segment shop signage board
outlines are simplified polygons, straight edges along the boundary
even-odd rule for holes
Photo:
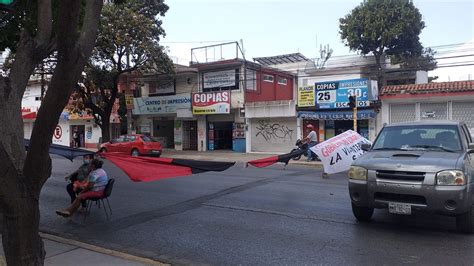
[[[364,153],[361,148],[361,144],[366,143],[371,144],[371,142],[360,135],[356,131],[349,130],[345,132],[329,139],[317,145],[310,148],[313,152],[315,152],[322,161],[325,173],[330,174],[348,171],[352,163]]]
[[[133,109],[134,105],[134,98],[132,94],[126,94],[125,97],[126,104],[126,108],[129,110]]]
[[[297,113],[299,118],[315,120],[353,120],[353,111],[323,111],[313,112],[305,111],[301,111]],[[373,110],[369,110],[359,110],[357,113],[357,120],[368,119],[376,119],[376,114]]]
[[[357,95],[357,103],[358,107],[370,107],[370,100],[375,100],[376,95],[372,92],[373,87],[368,79],[363,78],[361,79],[356,79],[336,81],[324,82],[315,83],[315,103],[317,109],[332,109],[349,108],[349,102],[348,97],[351,95]]]
[[[231,70],[220,71],[212,72],[207,72],[203,74],[203,88],[207,89],[208,88],[230,87],[237,86],[236,79],[237,72],[235,68]]]
[[[298,107],[308,107],[315,106],[315,90],[314,86],[306,86],[298,88]]]
[[[132,111],[134,115],[153,114],[165,114],[176,113],[178,109],[182,109],[191,108],[191,94],[177,94],[179,95],[164,96],[150,97],[146,97],[134,98],[134,107]]]
[[[204,93],[192,93],[192,106],[193,114],[196,115],[223,114],[229,114],[231,105],[230,97],[231,95],[230,91],[218,91],[220,92]]]

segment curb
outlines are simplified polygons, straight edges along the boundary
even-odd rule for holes
[[[128,260],[150,265],[162,266],[166,266],[171,265],[147,258],[137,256],[101,247],[85,243],[70,239],[68,239],[54,235],[49,234],[40,232],[39,234],[41,238],[57,242],[64,244],[70,245],[95,252],[104,254]],[[0,260],[0,265],[2,265],[1,262]]]

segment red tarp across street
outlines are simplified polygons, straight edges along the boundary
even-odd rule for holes
[[[269,157],[255,160],[246,163],[260,168],[269,166],[278,162],[285,163],[285,165],[287,165],[290,159],[297,156],[302,154],[307,151],[301,150],[290,153],[284,154],[282,155]]]
[[[125,172],[133,182],[147,182],[180,176],[184,176],[209,171],[223,171],[234,165],[236,162],[225,162],[203,161],[166,158],[140,157],[134,157],[127,155],[112,153],[102,153],[99,155],[110,161]]]

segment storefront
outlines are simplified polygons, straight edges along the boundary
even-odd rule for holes
[[[353,130],[354,126],[354,114],[352,108],[349,107],[349,96],[354,95],[357,97],[357,132],[369,140],[374,140],[376,131],[376,113],[372,106],[372,102],[378,99],[378,93],[376,83],[372,82],[367,79],[357,79],[323,82],[317,82],[313,85],[305,86],[298,89],[298,116],[305,136],[307,133],[306,124],[312,124],[318,133],[319,142],[325,140],[349,130]]]
[[[82,117],[77,114],[70,114],[65,110],[61,115],[53,134],[52,143],[55,144],[72,147],[91,148],[97,148],[101,134],[101,130],[99,126],[97,126],[92,118],[87,116]],[[23,120],[24,126],[24,135],[25,139],[30,139],[35,120],[31,115],[25,115]],[[74,136],[78,136],[75,139]]]
[[[380,130],[384,122],[388,124],[394,123],[414,121],[433,120],[451,120],[465,122],[473,135],[474,133],[474,81],[456,81],[450,82],[388,86],[383,87],[381,94],[382,104],[382,110],[380,116],[382,121],[381,125],[378,129]]]
[[[192,107],[193,115],[198,116],[200,120],[204,120],[204,123],[206,135],[207,150],[231,150],[241,152],[245,152],[245,128],[244,119],[240,117],[239,109],[237,108],[231,109],[231,91],[227,90],[223,91],[202,93],[193,93],[192,98]],[[199,131],[203,130],[201,125]]]
[[[272,153],[286,153],[292,150],[295,146],[297,139],[301,138],[298,128],[296,116],[295,100],[283,100],[281,101],[251,102],[246,104],[246,116],[248,125],[247,136],[247,152]]]
[[[168,96],[159,96],[134,98],[133,115],[137,133],[150,135],[157,139],[162,145],[165,148],[180,150],[197,150],[197,123],[191,112],[191,97],[189,93],[185,93]]]

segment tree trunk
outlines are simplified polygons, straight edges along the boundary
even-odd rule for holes
[[[111,140],[110,123],[110,114],[108,115],[109,119],[106,119],[107,116],[104,117],[102,121],[101,127],[102,135],[102,141],[103,143],[107,142]]]
[[[51,173],[51,160],[49,156],[49,149],[54,129],[65,106],[71,94],[73,86],[80,77],[86,61],[90,55],[96,39],[98,22],[103,0],[89,0],[86,4],[84,21],[81,34],[77,34],[81,1],[71,0],[62,0],[58,11],[57,30],[58,63],[54,71],[52,80],[38,113],[30,140],[30,144],[28,152],[25,157],[25,148],[23,140],[23,125],[21,113],[21,100],[29,79],[37,65],[45,58],[51,54],[54,45],[52,35],[52,9],[50,0],[38,0],[38,25],[36,35],[34,39],[25,29],[22,33],[18,49],[8,77],[0,77],[0,136],[0,205],[3,217],[2,240],[6,258],[8,265],[43,265],[45,256],[44,245],[38,233],[40,220],[39,205],[39,197],[42,187]]]
[[[3,222],[2,239],[6,260],[9,265],[43,265],[45,257],[44,245],[42,240],[38,234],[40,216],[38,199],[35,199],[31,197],[20,197],[22,198],[17,198],[12,206],[3,209]],[[13,190],[10,197],[15,198]]]

